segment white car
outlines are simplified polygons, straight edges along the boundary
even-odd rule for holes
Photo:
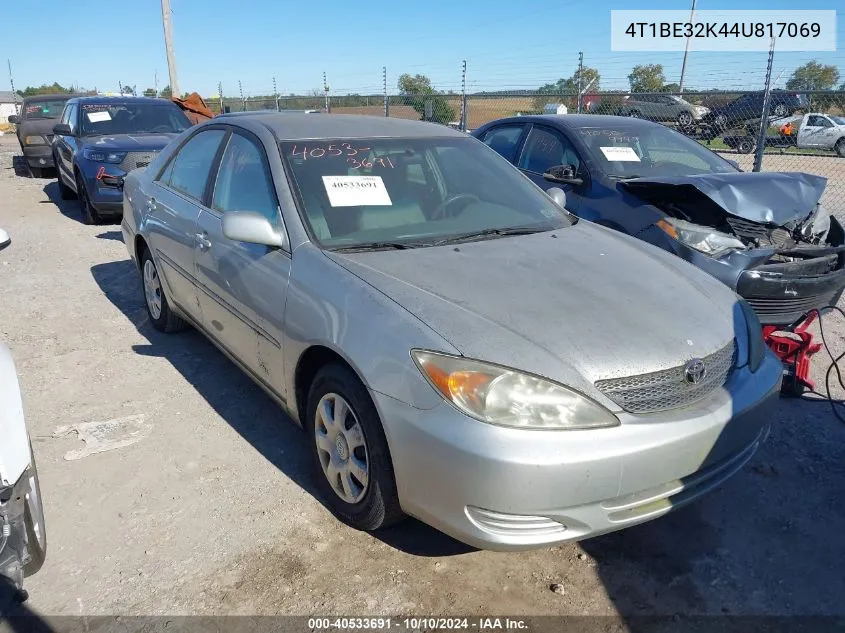
[[[11,598],[20,601],[25,600],[27,595],[23,588],[23,578],[37,572],[42,566],[46,556],[46,537],[43,510],[35,459],[25,421],[19,384],[14,363],[9,349],[0,343],[0,616],[6,607],[5,601]],[[6,232],[0,228],[0,251],[10,245],[10,239]]]
[[[809,148],[835,150],[840,157],[845,157],[845,117],[828,114],[814,113],[808,113],[802,118],[797,137],[797,147],[802,148]]]

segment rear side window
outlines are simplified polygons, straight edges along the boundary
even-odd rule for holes
[[[166,183],[174,190],[202,202],[208,180],[211,167],[220,144],[226,132],[219,129],[214,129],[198,133],[193,137],[181,148],[164,173],[161,181]]]
[[[568,140],[558,133],[551,130],[536,127],[531,130],[519,163],[520,168],[534,173],[543,174],[551,167],[561,165],[572,165],[577,170],[579,166],[579,160],[577,155]]]
[[[518,147],[518,143],[524,129],[524,125],[509,125],[507,126],[500,126],[488,131],[484,136],[483,142],[509,161],[514,162],[516,158],[516,154]]]

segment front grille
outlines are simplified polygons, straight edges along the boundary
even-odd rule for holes
[[[54,136],[55,135],[49,134],[44,136],[48,144],[52,144]]]
[[[156,156],[158,152],[128,152],[120,165],[120,167],[123,171],[128,172],[134,169],[148,166],[150,163]]]
[[[705,377],[697,385],[687,381],[685,375],[685,364],[668,369],[650,373],[598,381],[594,384],[601,392],[624,410],[636,414],[652,413],[687,406],[705,397],[716,389],[723,386],[735,364],[736,346],[733,339],[728,345],[702,359],[706,369]]]
[[[752,240],[762,246],[774,246],[780,248],[788,247],[795,243],[789,231],[782,228],[753,222],[730,216],[726,220],[733,233],[739,237],[748,240]]]

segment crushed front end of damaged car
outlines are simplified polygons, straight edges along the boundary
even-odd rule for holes
[[[786,326],[793,325],[810,312],[836,303],[845,288],[845,231],[837,219],[823,209],[820,200],[826,184],[826,178],[804,173],[737,173],[637,178],[622,183],[628,191],[665,213],[649,231],[664,233],[675,253],[723,281],[751,304],[763,325]]]

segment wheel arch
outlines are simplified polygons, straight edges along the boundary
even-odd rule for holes
[[[349,369],[362,383],[369,390],[367,383],[349,360],[336,350],[322,344],[312,344],[301,353],[294,369],[293,391],[294,403],[292,408],[298,416],[300,426],[304,426],[307,414],[306,409],[310,388],[317,374],[322,368],[331,364],[339,364]]]

